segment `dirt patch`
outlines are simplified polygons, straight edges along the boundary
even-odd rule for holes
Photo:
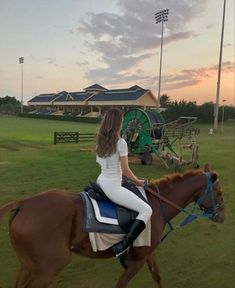
[[[6,165],[10,165],[12,163],[8,161],[3,161],[1,162],[0,160],[0,166]],[[1,287],[0,286],[0,288],[1,288]]]
[[[139,163],[142,161],[137,157],[133,156],[129,156],[128,159],[129,159],[129,163],[133,163],[134,164]]]
[[[0,148],[9,150],[14,151],[18,151],[21,150],[17,147],[15,146],[17,145],[11,144],[0,144]]]
[[[38,149],[42,149],[43,147],[29,143],[21,142],[13,141],[15,142],[9,142],[2,144],[0,144],[0,149],[6,149],[12,151],[20,151],[22,147],[23,148],[29,148]]]
[[[22,142],[17,142],[15,143],[22,147],[30,148],[37,149],[43,149],[43,147],[36,144],[37,145],[34,144]]]
[[[85,148],[80,148],[79,151],[84,152],[95,152],[95,149],[91,147],[83,147]]]

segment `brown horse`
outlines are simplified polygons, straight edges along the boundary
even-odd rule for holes
[[[4,214],[11,211],[12,215],[10,222],[10,235],[11,241],[20,262],[20,269],[15,284],[14,288],[48,288],[59,273],[71,260],[72,253],[77,253],[92,258],[104,258],[113,257],[111,249],[97,252],[93,252],[89,240],[88,233],[83,232],[83,203],[80,196],[59,190],[50,190],[50,191],[37,195],[29,199],[8,204],[0,209],[0,220]],[[152,231],[151,242],[151,247],[131,247],[128,256],[128,268],[124,270],[115,287],[117,288],[126,287],[131,278],[136,274],[146,261],[153,279],[158,287],[162,287],[161,280],[157,264],[155,258],[154,251],[161,239],[167,219],[171,219],[179,213],[178,207],[185,207],[193,201],[197,201],[199,206],[205,212],[210,210],[211,220],[218,222],[223,222],[225,218],[225,212],[220,184],[216,172],[211,172],[205,173],[201,170],[196,170],[181,174],[173,174],[159,180],[151,181],[148,196],[148,200],[153,210],[151,227]],[[161,200],[155,195],[159,193],[165,198]]]

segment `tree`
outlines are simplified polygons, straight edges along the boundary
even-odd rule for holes
[[[170,99],[170,97],[168,95],[164,94],[160,97],[160,107],[165,108],[167,108],[171,102]]]
[[[20,102],[14,97],[8,96],[4,96],[6,97],[0,97],[0,113],[7,114],[16,114],[20,112]]]

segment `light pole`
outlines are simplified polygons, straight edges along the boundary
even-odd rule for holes
[[[223,45],[224,29],[225,14],[226,6],[226,0],[224,0],[223,12],[222,25],[221,37],[220,46],[219,62],[218,71],[217,85],[216,98],[216,102],[214,112],[214,130],[216,131],[218,127],[218,121],[219,103],[220,85],[221,74],[222,56]]]
[[[158,104],[160,108],[160,97],[161,83],[161,79],[162,61],[162,56],[163,38],[163,23],[167,21],[168,21],[168,19],[169,9],[166,9],[159,12],[155,13],[155,22],[156,24],[161,23],[161,42],[160,59],[160,63],[159,78],[158,95]]]
[[[20,57],[19,60],[19,64],[21,64],[21,113],[23,113],[23,69],[24,57]]]
[[[223,104],[222,109],[222,114],[221,127],[221,132],[223,132],[224,120],[224,102],[226,102],[225,98],[223,101],[222,99]]]

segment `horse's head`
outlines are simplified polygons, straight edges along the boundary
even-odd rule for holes
[[[209,215],[209,219],[215,222],[223,223],[225,219],[225,209],[224,205],[223,194],[221,188],[221,187],[217,173],[209,170],[209,168],[208,164],[204,167],[204,172],[206,176],[207,180],[206,188],[202,194],[198,197],[197,202],[199,206],[205,213]]]

